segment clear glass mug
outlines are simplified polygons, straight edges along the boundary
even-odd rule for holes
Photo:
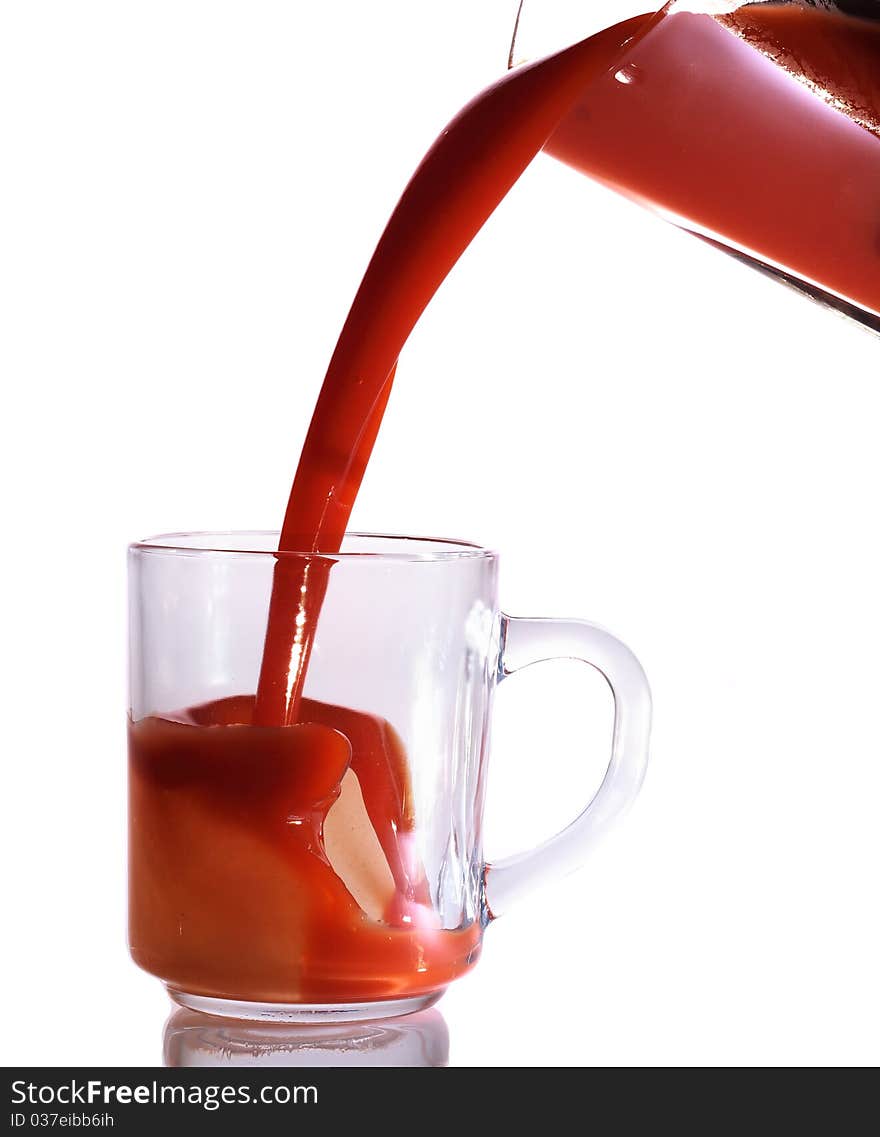
[[[545,151],[739,260],[880,332],[880,274],[877,267],[876,187],[880,182],[880,0],[672,0],[664,5],[628,0],[521,0],[508,59],[511,67],[539,59],[592,36],[602,47],[601,65],[585,67],[583,92],[544,145]],[[621,233],[621,255],[638,255]]]
[[[264,1020],[329,1021],[401,1014],[427,1007],[479,957],[484,928],[525,890],[580,865],[590,847],[638,792],[647,759],[651,699],[643,670],[631,652],[609,633],[583,621],[511,618],[498,610],[496,553],[465,542],[351,534],[332,557],[278,552],[276,532],[174,534],[145,540],[130,547],[129,942],[134,961],[164,982],[175,1001],[194,1010]],[[610,761],[600,789],[564,831],[532,851],[491,864],[483,856],[481,833],[492,700],[497,682],[533,663],[557,657],[579,658],[604,674],[613,692],[615,709]],[[330,570],[297,725],[280,727],[250,725],[275,567],[279,558],[303,558]]]

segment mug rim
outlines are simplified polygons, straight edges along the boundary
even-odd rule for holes
[[[296,558],[326,559],[332,561],[379,560],[401,562],[441,562],[468,559],[495,559],[497,551],[463,539],[352,531],[346,531],[345,539],[379,543],[397,543],[405,547],[397,549],[372,548],[334,552],[308,551],[247,547],[247,540],[270,539],[270,543],[278,543],[279,530],[251,529],[247,530],[199,530],[172,532],[153,535],[131,543],[128,547],[130,553],[196,557],[267,557],[275,559]]]

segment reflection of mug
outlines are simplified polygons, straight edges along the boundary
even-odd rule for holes
[[[180,1008],[169,1017],[164,1034],[164,1062],[167,1067],[445,1067],[449,1062],[449,1038],[445,1020],[435,1008],[397,1018],[349,1023],[295,1025],[287,1023],[255,1023],[223,1019]]]
[[[606,632],[578,621],[518,619],[500,614],[496,599],[497,556],[464,542],[352,535],[333,557],[277,552],[275,533],[214,533],[157,537],[131,547],[130,864],[130,946],[135,961],[163,981],[183,1006],[243,1018],[325,1021],[399,1014],[427,1006],[478,958],[484,928],[521,890],[578,866],[594,839],[634,796],[644,775],[651,701],[642,669],[628,649]],[[481,832],[491,700],[497,681],[531,663],[555,657],[581,658],[605,675],[616,701],[611,760],[599,791],[569,827],[536,850],[489,866],[483,860]],[[296,725],[252,725],[253,710],[275,565],[291,559],[304,582],[319,581],[324,595]]]

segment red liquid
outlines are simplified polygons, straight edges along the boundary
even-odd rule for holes
[[[174,988],[205,996],[271,1002],[315,1002],[362,1001],[419,995],[441,988],[469,968],[478,957],[482,927],[476,922],[457,930],[440,930],[411,850],[412,818],[405,753],[394,731],[380,718],[307,700],[301,705],[308,724],[286,727],[252,726],[253,697],[224,700],[194,709],[177,721],[150,717],[130,725],[130,938],[134,960]],[[395,881],[390,905],[374,919],[366,914],[329,862],[323,829],[349,764],[359,780],[366,808]]]
[[[425,307],[467,246],[549,136],[590,75],[598,76],[642,21],[636,20],[605,32],[544,61],[509,74],[466,106],[435,142],[412,177],[385,230],[356,295],[328,368],[299,462],[280,537],[280,549],[331,552],[339,550],[382,417],[398,355]],[[297,561],[280,561],[277,567],[256,706],[256,722],[265,723],[295,722],[311,642],[326,584],[326,564],[314,561],[305,572]]]
[[[880,36],[877,25],[806,9],[761,7],[719,20],[686,13],[633,19],[546,60],[509,74],[467,106],[433,145],[401,198],[363,279],[330,364],[299,463],[281,535],[281,549],[328,553],[338,551],[380,425],[398,355],[421,313],[461,253],[540,148],[713,239],[734,245],[873,313],[880,313]],[[303,680],[330,569],[326,560],[278,559],[257,699],[234,700],[193,711],[187,723],[150,718],[131,726],[132,894],[131,938],[135,957],[144,967],[187,992],[266,1001],[323,1002],[394,997],[440,988],[471,965],[482,931],[477,923],[447,932],[430,926],[427,885],[406,851],[414,820],[407,812],[406,758],[390,727],[369,716],[301,699]],[[393,875],[393,892],[383,910],[368,916],[328,862],[323,830],[350,755],[371,821]]]
[[[720,20],[682,12],[661,20],[627,53],[626,62],[592,85],[545,146],[546,151],[614,188],[678,219],[684,225],[746,251],[875,314],[880,310],[880,25],[809,9],[773,6],[743,10]]]

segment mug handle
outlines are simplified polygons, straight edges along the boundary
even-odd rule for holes
[[[561,658],[578,659],[598,670],[607,681],[614,699],[614,719],[610,761],[600,787],[582,811],[566,828],[534,849],[486,865],[484,872],[484,897],[489,920],[503,913],[516,898],[543,882],[568,873],[580,867],[595,842],[603,837],[610,825],[634,800],[643,780],[647,763],[651,716],[651,694],[645,673],[632,651],[610,633],[585,621],[560,619],[518,618],[501,614],[499,681],[534,663]]]

